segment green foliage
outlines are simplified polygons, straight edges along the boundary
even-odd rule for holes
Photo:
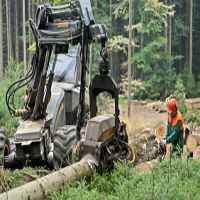
[[[173,94],[173,96],[177,99],[178,103],[179,109],[184,115],[187,114],[187,110],[185,102],[186,98],[186,90],[184,86],[183,80],[179,77],[176,81],[175,90]]]
[[[157,36],[163,33],[164,29],[164,26],[167,22],[167,16],[172,15],[170,16],[174,15],[174,13],[173,6],[170,6],[163,3],[158,0],[146,0],[146,1],[142,3],[144,4],[142,8],[143,10],[143,12],[141,12],[142,24],[141,28],[138,31],[146,34],[152,37]]]
[[[135,38],[136,48],[135,53],[133,57],[133,61],[141,77],[142,83],[143,81],[142,87],[136,89],[134,96],[136,98],[143,99],[148,98],[153,99],[164,98],[170,94],[174,89],[174,83],[176,79],[176,73],[172,65],[174,58],[170,56],[165,50],[166,44],[166,39],[164,35],[165,26],[167,22],[167,17],[174,15],[174,6],[165,4],[157,0],[143,0],[135,4],[136,8],[135,9],[136,13],[138,9],[138,23],[130,28],[136,30]],[[126,35],[122,36],[121,35],[115,37],[110,41],[113,47],[112,49],[121,50],[128,45]],[[128,13],[128,6],[127,1],[123,1],[118,3],[115,11],[115,15],[126,18],[126,14]],[[142,48],[137,44],[140,40],[141,34],[143,34],[144,40],[143,46]],[[129,29],[125,29],[126,32]],[[127,48],[124,49],[127,51]]]
[[[168,15],[173,15],[173,6],[168,6],[161,2],[157,0],[152,1],[147,1],[143,2],[143,6],[140,10],[141,17],[141,21],[142,25],[137,28],[138,32],[144,34],[148,40],[146,40],[144,47],[136,52],[134,59],[136,66],[140,71],[143,75],[144,79],[144,87],[147,92],[146,97],[153,99],[156,99],[165,97],[171,93],[173,89],[174,85],[175,77],[175,71],[172,66],[173,58],[169,56],[165,50],[166,40],[163,36],[164,29]]]
[[[129,1],[127,0],[122,0],[124,1],[117,0],[115,4],[114,5],[114,12],[113,12],[115,17],[117,18],[122,17],[126,19],[128,19],[128,13]]]
[[[196,84],[195,81],[193,74],[189,73],[191,72],[185,71],[180,75],[180,76],[183,81],[183,82],[185,89],[186,96],[192,98],[190,97],[195,97],[199,95],[200,93],[200,89],[196,86],[197,82]]]
[[[195,161],[185,161],[178,159],[173,159],[170,161],[164,161],[158,166],[152,172],[144,174],[138,174],[132,166],[126,165],[117,165],[116,169],[112,173],[108,174],[107,173],[102,176],[94,174],[91,180],[88,185],[85,180],[79,183],[74,184],[69,187],[67,187],[60,193],[53,193],[50,198],[55,200],[74,199],[80,199],[84,200],[93,199],[119,200],[121,199],[125,200],[132,199],[140,200],[147,199],[158,199],[167,200],[171,199],[182,200],[188,200],[192,199],[197,200],[199,199],[199,188],[200,184],[199,180],[200,176],[200,169],[199,167],[200,163]]]
[[[187,114],[186,116],[186,120],[187,122],[191,122],[196,125],[199,126],[200,126],[200,111],[198,110],[194,110],[196,111],[192,111],[194,112],[190,115]]]
[[[129,44],[129,40],[127,38],[120,35],[119,36],[115,36],[109,40],[109,47],[110,51],[114,52],[123,51],[125,53],[127,52],[128,44]],[[134,44],[131,45],[134,46]]]
[[[163,37],[159,37],[144,47],[144,49],[139,52],[135,54],[135,62],[138,68],[142,71],[145,81],[144,87],[145,87],[148,92],[148,97],[153,98],[165,97],[167,95],[172,91],[175,78],[175,72],[171,65],[171,61],[169,56],[162,50],[164,46],[165,42]]]
[[[146,99],[148,96],[148,92],[144,86],[145,83],[142,81],[138,80],[134,80],[132,81],[131,82],[131,95],[134,99],[134,97],[138,99]],[[125,78],[123,80],[123,85],[122,90],[124,91],[128,91],[128,80],[129,79]],[[126,93],[124,93],[124,95],[126,98],[128,94]]]
[[[127,102],[126,100],[127,100],[124,95],[119,95],[119,105],[121,106],[125,106]]]
[[[161,61],[162,63],[162,58],[166,57],[166,54],[163,52],[161,52],[165,44],[165,39],[162,37],[160,37],[150,42],[141,50],[135,54],[134,58],[135,64],[136,64],[138,69],[140,69],[145,73],[151,73],[154,71],[155,67],[162,67],[159,65]],[[154,66],[155,65],[157,66]]]
[[[6,92],[9,86],[21,76],[22,76],[23,72],[23,67],[22,65],[18,65],[13,62],[12,62],[7,66],[7,70],[4,77],[0,82],[1,87],[0,88],[0,127],[5,127],[9,134],[13,133],[18,124],[18,120],[16,118],[12,118],[9,113],[5,102],[5,98]],[[16,103],[17,106],[21,105],[22,100],[21,98],[22,94],[22,90],[20,93],[18,93],[15,99]]]
[[[186,104],[186,97],[195,97],[199,94],[197,85],[198,83],[197,81],[195,84],[194,76],[190,73],[186,71],[185,72],[179,75],[176,81],[175,89],[173,93],[173,95],[178,101],[179,109],[184,115],[185,121],[188,122],[192,122],[198,125],[200,125],[200,112],[197,110],[192,113],[189,114]]]
[[[143,84],[144,90],[142,91],[146,91],[146,96],[143,97],[147,98],[156,99],[160,98],[164,98],[169,95],[173,91],[174,87],[174,83],[176,79],[176,74],[174,69],[171,64],[172,62],[170,57],[162,50],[164,45],[164,38],[160,37],[151,42],[147,45],[141,51],[136,53],[134,57],[134,59],[138,69],[140,70],[143,75],[144,79],[144,86]],[[137,93],[136,93],[134,98],[138,98]]]

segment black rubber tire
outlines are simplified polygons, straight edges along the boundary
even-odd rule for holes
[[[76,127],[71,125],[67,125],[59,128],[58,129],[54,135],[54,142],[53,161],[53,167],[54,169],[58,169],[62,167],[64,167],[71,164],[72,162],[72,152],[77,142],[76,137]]]
[[[10,144],[8,139],[5,134],[5,130],[1,129],[0,130],[0,166],[1,168],[4,167],[4,159],[6,155],[7,157],[10,152]]]
[[[66,123],[69,125],[76,125],[77,119],[78,108],[76,108],[71,112],[67,112],[66,115]]]

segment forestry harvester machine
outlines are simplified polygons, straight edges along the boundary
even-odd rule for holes
[[[77,0],[65,5],[55,6],[48,4],[40,5],[37,10],[35,20],[30,20],[30,25],[35,40],[36,48],[35,52],[33,56],[30,69],[24,78],[17,81],[10,86],[6,95],[6,101],[10,114],[16,117],[20,117],[20,124],[16,132],[12,138],[7,139],[2,130],[0,133],[0,145],[1,155],[0,164],[9,168],[23,167],[25,165],[46,165],[51,168],[58,168],[71,164],[74,151],[78,152],[79,158],[92,157],[98,166],[105,167],[112,165],[115,160],[129,160],[132,156],[132,152],[128,145],[128,138],[125,124],[121,123],[119,119],[118,94],[118,89],[116,84],[113,79],[109,76],[109,65],[107,49],[106,47],[107,37],[106,31],[104,25],[96,24],[93,15],[90,0]],[[89,55],[89,45],[94,42],[100,42],[102,49],[100,53],[101,57],[99,65],[99,73],[91,81],[89,88],[89,104],[86,103],[86,95],[87,91],[86,76],[88,71]],[[98,110],[97,105],[97,97],[101,92],[106,92],[110,93],[115,101],[115,111],[114,115],[97,115]],[[15,95],[18,90],[27,85],[23,108],[18,110],[15,107]]]

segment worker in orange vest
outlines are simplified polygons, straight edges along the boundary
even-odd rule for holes
[[[175,98],[173,98],[166,100],[166,102],[168,115],[168,119],[167,130],[166,139],[161,142],[164,144],[172,144],[172,153],[177,153],[175,154],[179,155],[182,153],[184,142],[184,136],[183,138],[184,130],[184,122],[182,114],[178,111],[178,109],[177,102]]]

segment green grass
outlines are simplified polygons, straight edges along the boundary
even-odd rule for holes
[[[121,95],[119,97],[119,103],[121,106],[125,106],[127,102],[127,98],[125,96]]]
[[[35,178],[37,178],[47,174],[50,171],[48,171],[43,168],[34,168],[34,169],[30,167],[26,167],[21,170],[8,170],[0,171],[0,193],[5,192],[13,188],[15,188],[33,180],[35,180]]]
[[[23,171],[28,173],[31,170],[27,168],[22,171],[19,170],[11,171],[8,170],[1,172],[0,179],[0,192],[4,192],[10,190],[8,189],[14,188],[25,183],[25,181],[26,183],[25,178],[23,174]]]
[[[140,175],[135,171],[133,167],[128,166],[118,165],[116,169],[110,174],[105,174],[101,176],[95,173],[89,182],[84,180],[67,187],[61,192],[53,193],[50,198],[52,200],[63,200],[67,199],[72,200],[105,200],[132,200],[130,199],[139,200],[184,200],[199,200],[200,198],[199,190],[200,186],[200,162],[194,161],[184,161],[177,159],[171,161],[164,161],[156,168],[151,172],[146,174]]]
[[[8,135],[11,135],[15,130],[18,124],[18,119],[14,118],[11,117],[8,111],[5,100],[6,92],[8,88],[14,81],[18,80],[21,75],[22,77],[23,67],[22,65],[17,65],[14,63],[10,63],[7,67],[8,70],[6,72],[3,79],[1,80],[0,81],[0,127],[4,127],[6,130]],[[16,101],[16,105],[20,105],[22,101],[21,97],[22,95],[22,91],[18,93],[15,99]]]

